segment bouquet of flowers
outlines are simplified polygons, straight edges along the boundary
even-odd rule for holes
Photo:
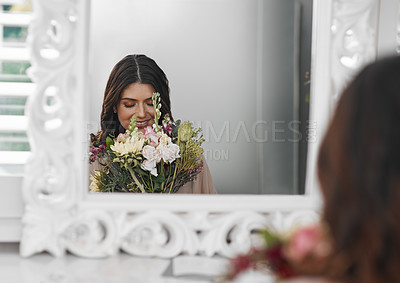
[[[263,248],[253,248],[248,254],[239,255],[231,260],[227,273],[224,276],[223,281],[228,281],[233,280],[243,273],[251,269],[263,272],[273,273],[279,280],[305,275],[311,276],[316,275],[320,275],[326,270],[327,264],[327,259],[331,249],[329,238],[324,227],[318,224],[318,225],[303,227],[287,235],[277,233],[268,229],[265,229],[259,232],[265,244]]]
[[[89,163],[98,161],[103,168],[96,170],[94,175],[90,176],[91,181],[90,192],[125,192],[148,193],[175,193],[186,183],[194,180],[201,171],[203,166],[202,156],[203,150],[201,146],[204,140],[200,128],[194,128],[189,121],[182,122],[179,120],[173,123],[167,114],[159,126],[159,121],[161,113],[160,93],[154,93],[152,97],[155,116],[153,127],[146,127],[143,134],[136,126],[136,114],[131,118],[129,129],[123,134],[119,134],[117,138],[108,136],[105,144],[90,149]]]

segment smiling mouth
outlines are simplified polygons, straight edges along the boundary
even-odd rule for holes
[[[147,125],[149,121],[145,121],[141,122],[137,122],[136,125],[139,127]]]

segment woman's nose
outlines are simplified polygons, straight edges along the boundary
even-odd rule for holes
[[[145,116],[145,109],[143,104],[139,104],[137,110],[136,114],[137,118],[144,118]]]

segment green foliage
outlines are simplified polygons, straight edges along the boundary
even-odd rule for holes
[[[106,150],[110,150],[110,146],[114,144],[114,140],[109,136],[107,136],[106,141]]]
[[[278,245],[282,243],[282,239],[281,238],[278,234],[267,229],[263,229],[265,230],[261,230],[260,232],[267,246],[272,247],[270,246]]]
[[[166,179],[165,176],[159,175],[157,176],[151,175],[152,181],[156,183],[160,183],[160,184],[164,182],[165,182]]]
[[[122,171],[120,171],[116,168],[112,166],[110,166],[109,171],[97,171],[100,173],[94,177],[96,180],[100,191],[105,192],[129,192],[129,189],[126,184],[128,184],[132,182],[132,181],[129,175]]]
[[[138,130],[136,126],[137,121],[137,117],[134,113],[130,120],[129,128],[128,132],[130,136],[133,132],[137,132],[137,130]]]
[[[173,130],[172,135],[173,138],[177,138],[178,136],[178,132],[181,122],[181,120],[176,120],[175,122],[175,126]]]

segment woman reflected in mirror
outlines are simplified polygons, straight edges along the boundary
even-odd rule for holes
[[[136,126],[138,131],[144,133],[147,129],[151,129],[155,121],[155,112],[152,98],[154,93],[159,93],[161,106],[160,110],[159,125],[167,116],[169,120],[173,121],[171,109],[169,82],[164,72],[157,64],[154,60],[144,55],[127,55],[114,66],[109,77],[105,90],[101,114],[101,129],[96,135],[92,134],[91,139],[92,145],[98,146],[105,143],[108,136],[116,137],[126,132],[129,128],[132,116],[136,115]],[[177,193],[203,194],[216,194],[209,169],[203,157],[202,168],[196,179],[185,184],[179,189]],[[94,162],[90,164],[90,172],[93,176],[95,170],[101,169],[99,162]]]

